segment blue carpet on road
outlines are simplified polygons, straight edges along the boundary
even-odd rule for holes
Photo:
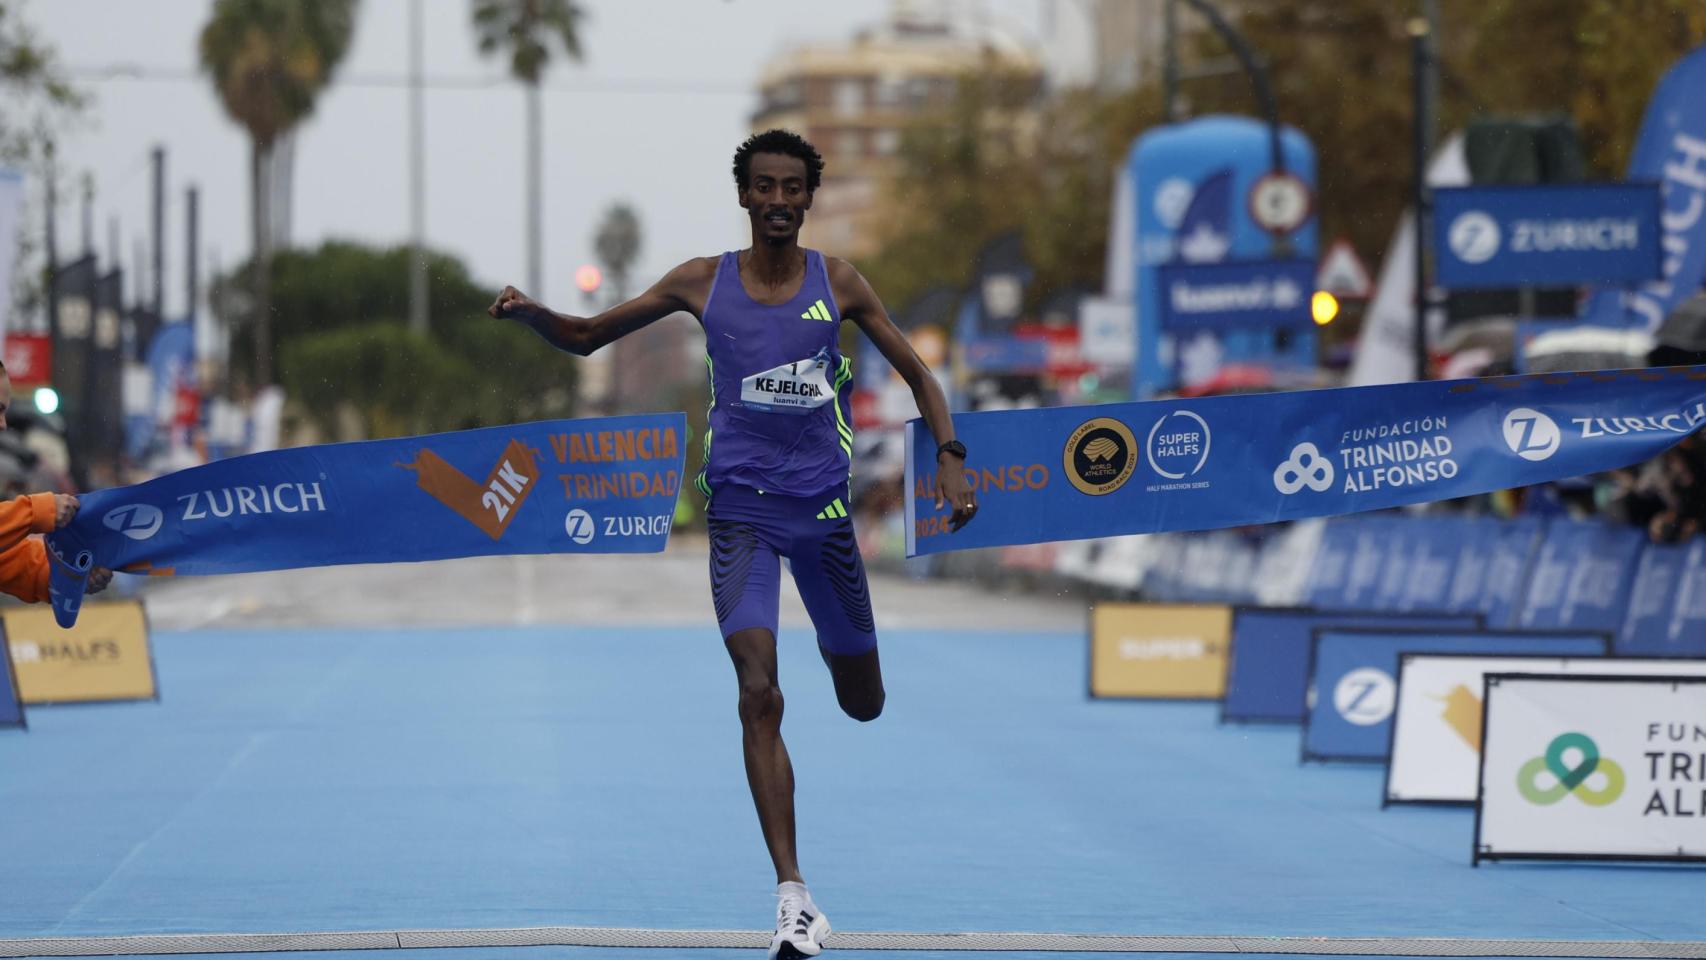
[[[32,708],[29,732],[0,733],[0,937],[544,926],[761,929],[773,922],[773,882],[742,772],[734,674],[712,628],[544,628],[206,631],[156,635],[160,703]],[[784,728],[798,780],[801,864],[819,902],[839,930],[1582,939],[1706,939],[1706,875],[1697,870],[1589,865],[1468,866],[1473,814],[1463,810],[1380,809],[1381,769],[1298,766],[1296,729],[1218,728],[1213,704],[1088,702],[1082,633],[889,631],[882,640],[889,709],[877,722],[861,725],[841,715],[809,632],[783,631],[781,673],[787,704]],[[500,952],[514,958],[639,956],[631,951],[531,947]],[[695,951],[707,960],[751,951]],[[409,951],[446,959],[471,952]]]

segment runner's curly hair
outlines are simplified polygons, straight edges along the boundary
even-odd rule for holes
[[[738,187],[743,193],[750,186],[750,163],[753,155],[763,153],[784,155],[802,159],[807,169],[807,193],[813,193],[820,185],[825,164],[821,155],[813,145],[798,134],[782,129],[772,129],[750,136],[738,147],[733,159],[733,174]]]

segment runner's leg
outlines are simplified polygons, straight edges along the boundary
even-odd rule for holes
[[[885,700],[867,579],[849,516],[816,521],[809,536],[798,536],[790,546],[790,566],[803,601],[817,631],[820,651],[831,674],[840,706],[847,715],[859,721],[871,721],[881,714]]]
[[[779,687],[775,636],[779,583],[779,558],[757,523],[709,518],[711,541],[711,582],[716,613],[739,683],[738,707],[746,772],[759,821],[779,882],[801,881],[796,854],[793,771],[780,731],[784,701]]]
[[[794,777],[790,759],[780,731],[784,702],[777,680],[776,645],[774,634],[759,627],[737,632],[725,641],[739,680],[739,711],[746,772],[762,831],[776,870],[778,883],[802,880],[797,859],[794,804]]]

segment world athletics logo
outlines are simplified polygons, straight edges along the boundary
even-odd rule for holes
[[[1534,757],[1521,767],[1517,776],[1517,788],[1524,798],[1536,805],[1550,806],[1572,793],[1582,802],[1591,806],[1606,806],[1618,799],[1625,787],[1625,775],[1620,765],[1610,759],[1602,757],[1595,742],[1583,733],[1564,733],[1552,740],[1543,756]],[[1585,781],[1596,772],[1605,773],[1606,785],[1598,790],[1590,789]],[[1564,754],[1571,749],[1580,752],[1580,759],[1573,767],[1565,763]],[[1542,772],[1550,773],[1556,782],[1551,787],[1540,787],[1539,782]]]
[[[1130,477],[1137,463],[1138,449],[1133,432],[1122,422],[1114,418],[1100,417],[1083,422],[1069,437],[1063,451],[1064,468],[1068,479],[1079,491],[1092,496],[1106,495],[1120,489]]]

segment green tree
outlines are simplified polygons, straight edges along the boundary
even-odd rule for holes
[[[1110,207],[1120,169],[1127,159],[1133,131],[1159,123],[1164,113],[1159,89],[1143,88],[1112,98],[1086,90],[1070,91],[1054,99],[1041,114],[1035,161],[1037,171],[1030,201],[1022,206],[1025,247],[1036,274],[1032,295],[1032,305],[1054,291],[1071,288],[1094,290],[1103,287]]]
[[[1079,89],[1043,100],[1033,81],[1021,74],[977,73],[961,77],[946,108],[919,117],[903,135],[894,187],[888,193],[890,230],[878,254],[859,264],[892,308],[905,304],[936,284],[967,284],[974,255],[996,235],[1015,229],[1022,231],[1027,256],[1035,271],[1030,306],[1055,289],[1101,286],[1110,202],[1117,172],[1135,132],[1160,120],[1160,95],[1149,87],[1113,97]]]
[[[527,132],[526,155],[526,189],[528,256],[527,279],[529,293],[537,297],[542,294],[541,187],[542,146],[540,84],[556,48],[569,58],[579,60],[583,56],[578,32],[585,12],[574,0],[473,0],[472,17],[482,55],[508,54],[512,74],[526,89]]]
[[[23,170],[43,180],[57,175],[52,162],[55,141],[63,128],[81,114],[86,105],[85,97],[67,80],[52,48],[43,42],[21,16],[21,3],[0,0],[0,166]],[[0,323],[14,306],[25,313],[39,306],[43,293],[43,277],[26,269],[40,252],[35,232],[24,227],[33,217],[20,217],[13,271],[13,295],[10,303],[0,301]]]
[[[253,283],[249,314],[254,328],[254,377],[258,384],[272,383],[274,338],[271,331],[270,282],[271,258],[269,192],[264,188],[273,151],[280,138],[306,120],[348,49],[353,31],[356,0],[216,0],[210,19],[199,37],[199,58],[229,116],[245,128],[251,140],[250,174]]]
[[[620,202],[609,207],[594,237],[595,248],[609,278],[614,300],[620,302],[628,298],[630,269],[638,257],[642,243],[642,228],[637,215],[629,204]]]
[[[433,327],[426,338],[407,333],[410,246],[379,248],[333,240],[313,249],[281,251],[273,261],[272,298],[282,386],[324,430],[333,435],[342,407],[357,412],[369,437],[428,432],[567,415],[572,412],[576,369],[522,327],[486,316],[495,288],[475,282],[459,259],[429,250],[428,297]],[[245,265],[215,280],[214,300],[247,299],[257,273]]]
[[[1452,63],[1455,71],[1474,78],[1473,91],[1493,109],[1503,112],[1567,112],[1576,120],[1594,175],[1612,180],[1624,175],[1650,97],[1660,78],[1685,54],[1706,41],[1706,5],[1694,0],[1506,0],[1493,4],[1464,4],[1464,16],[1473,16],[1474,34]]]
[[[1442,79],[1436,126],[1439,137],[1480,116],[1565,112],[1578,124],[1594,176],[1613,180],[1622,177],[1656,80],[1688,51],[1706,40],[1706,7],[1693,0],[1441,0],[1439,51]],[[1412,112],[1409,38],[1404,25],[1419,12],[1419,4],[1368,0],[1333,1],[1246,5],[1237,24],[1268,63],[1282,121],[1302,129],[1312,140],[1318,157],[1318,205],[1324,237],[1346,236],[1367,256],[1381,253],[1411,193]],[[1247,79],[1241,74],[1190,83],[1186,88],[1193,112],[1256,112]],[[1218,38],[1207,37],[1198,48],[1204,57],[1224,54]]]
[[[471,365],[431,338],[412,333],[404,322],[380,319],[280,342],[281,380],[288,394],[324,432],[337,437],[340,414],[347,409],[356,413],[365,438],[408,435],[482,425],[480,417],[467,415],[462,397],[476,388],[477,374]]]
[[[892,306],[904,304],[935,283],[966,284],[974,253],[1000,233],[1019,227],[1036,274],[1029,306],[1063,288],[1101,286],[1114,175],[1135,137],[1163,120],[1157,78],[1132,91],[1113,95],[1073,89],[1042,99],[1011,78],[983,72],[964,77],[946,109],[917,117],[903,139],[886,222],[892,225],[877,254],[859,264]],[[1441,0],[1442,93],[1437,120],[1441,135],[1483,115],[1568,112],[1580,127],[1596,177],[1621,178],[1655,83],[1682,55],[1706,40],[1706,5],[1688,0]],[[1267,64],[1281,120],[1307,133],[1318,157],[1318,208],[1324,238],[1347,236],[1364,255],[1378,260],[1410,195],[1412,175],[1410,41],[1405,27],[1421,4],[1368,0],[1301,0],[1287,3],[1243,4],[1236,24]],[[1242,72],[1189,81],[1183,89],[1188,115],[1257,113],[1250,82]],[[1229,55],[1218,36],[1204,29],[1185,48],[1185,55],[1203,62]]]
[[[903,133],[892,189],[886,193],[889,214],[879,219],[892,225],[879,253],[860,265],[890,305],[906,303],[935,283],[967,283],[974,257],[990,238],[1022,225],[1023,202],[1014,202],[1036,184],[1036,168],[1030,160],[1035,137],[1026,120],[1038,97],[1034,80],[1021,74],[992,70],[961,75],[954,95],[944,109],[922,116]]]
[[[1236,24],[1267,63],[1281,122],[1301,129],[1310,139],[1317,156],[1317,205],[1323,239],[1346,235],[1357,249],[1369,255],[1383,250],[1411,192],[1411,93],[1409,39],[1405,29],[1411,5],[1378,0],[1340,0],[1336,2],[1296,3],[1247,8]],[[1258,113],[1248,77],[1239,72],[1186,85],[1186,93],[1193,113]],[[1198,50],[1205,57],[1225,55],[1219,37],[1205,37]],[[1448,115],[1440,129],[1450,129],[1456,120]]]

